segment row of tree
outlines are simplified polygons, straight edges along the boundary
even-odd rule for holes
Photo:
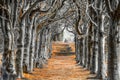
[[[54,35],[58,34],[62,31],[61,30],[56,33],[55,31],[57,27],[55,25],[59,20],[68,18],[74,14],[72,7],[71,8],[68,0],[0,0],[0,27],[2,31],[4,40],[3,40],[4,46],[3,50],[2,59],[1,80],[16,80],[16,78],[23,78],[23,72],[32,73],[34,67],[35,68],[40,68],[45,64],[47,63],[48,58],[52,57],[51,56],[51,46],[52,42],[51,40],[53,39]]]
[[[97,73],[97,77],[110,80],[119,80],[120,78],[120,66],[119,68],[120,62],[119,54],[120,44],[120,1],[118,0],[110,0],[112,1],[106,0],[0,0],[0,27],[2,30],[3,35],[4,39],[4,46],[2,62],[2,72],[1,79],[4,80],[16,80],[16,78],[22,78],[23,76],[23,72],[25,72],[32,73],[32,72],[35,67],[40,68],[45,64],[47,63],[48,58],[52,57],[51,56],[51,50],[52,40],[56,34],[60,34],[65,28],[64,28],[56,33],[57,27],[56,23],[58,23],[62,20],[64,23],[62,24],[71,25],[73,26],[73,30],[66,29],[69,31],[75,34],[76,54],[76,61],[80,64],[88,69],[93,73]]]
[[[93,75],[94,74],[96,73],[96,78],[101,78],[104,80],[119,80],[120,78],[120,1],[118,0],[80,0],[81,2],[75,0],[76,4],[78,7],[80,11],[80,13],[79,26],[76,26],[78,30],[79,35],[76,35],[76,58],[77,62],[85,68],[89,69]],[[82,9],[81,7],[82,5]]]

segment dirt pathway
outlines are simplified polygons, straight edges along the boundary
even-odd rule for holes
[[[73,55],[66,55],[66,57],[64,53],[64,55],[60,52],[62,51],[66,51],[66,50],[68,46],[71,47],[71,52],[74,52],[75,52],[75,47],[74,43],[71,43],[67,44],[69,43],[57,42],[53,42],[52,49],[52,58],[48,60],[48,65],[44,65],[46,66],[42,69],[34,69],[34,72],[31,74],[25,74],[25,78],[27,78],[27,80],[87,80],[87,79],[89,76],[89,71],[85,69],[84,69],[78,65],[76,64],[75,57],[74,53],[73,54]],[[59,57],[58,55],[59,53]]]
[[[26,74],[25,77],[29,79],[27,80],[87,80],[87,78],[89,75],[89,71],[86,70],[76,64],[74,58],[76,56],[71,55],[69,56],[55,56],[50,59],[49,60],[48,65],[47,65],[42,69],[35,69],[33,73],[31,74]]]

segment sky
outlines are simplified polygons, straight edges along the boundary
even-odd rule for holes
[[[63,41],[65,41],[65,39],[69,42],[74,41],[74,34],[73,34],[69,32],[65,29],[63,33]]]

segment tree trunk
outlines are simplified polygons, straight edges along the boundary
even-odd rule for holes
[[[15,67],[15,60],[14,62],[15,58],[13,49],[13,45],[12,45],[14,41],[14,36],[13,38],[14,35],[12,31],[13,30],[8,30],[12,28],[10,28],[11,26],[9,22],[8,24],[8,22],[1,19],[1,25],[0,25],[2,28],[2,30],[4,34],[4,49],[2,61],[2,80],[11,80],[9,79],[15,80],[15,74],[16,76]]]
[[[33,70],[33,65],[35,65],[33,63],[34,62],[34,55],[35,55],[35,43],[36,43],[36,25],[35,24],[36,22],[34,23],[34,25],[33,25],[32,42],[31,42],[31,48],[30,48],[31,49],[31,52],[30,52],[30,66],[29,66],[30,67],[30,73],[32,73]],[[35,21],[37,21],[35,20]]]
[[[16,61],[17,63],[16,62],[17,66],[16,64],[17,70],[16,69],[18,78],[22,78],[23,76],[23,64],[24,50],[24,45],[25,31],[25,20],[24,18],[20,24],[19,29],[19,37],[17,41],[18,45],[17,44],[18,49],[16,53],[17,57],[16,55]]]
[[[97,57],[98,53],[98,30],[96,26],[94,26],[94,33],[93,38],[94,36],[93,47],[93,51],[92,49],[93,52],[91,58],[92,58],[91,69],[91,73],[94,74],[95,74],[97,69],[98,64],[97,60],[98,62],[97,58],[98,60],[98,55]]]
[[[109,30],[108,42],[109,41],[108,47],[109,45],[108,50],[109,48],[108,55],[108,79],[111,80],[120,80],[120,76],[119,69],[120,69],[119,66],[120,68],[119,63],[120,57],[119,59],[120,51],[119,53],[120,47],[120,35],[119,37],[120,33],[119,35],[120,31],[120,26],[118,24],[118,20],[114,19],[112,16],[109,23],[110,25]]]
[[[82,38],[82,59],[83,67],[85,67],[85,38]]]
[[[28,26],[26,34],[26,45],[25,43],[26,49],[25,50],[26,52],[24,54],[24,59],[25,57],[24,62],[24,66],[22,67],[26,68],[24,70],[25,72],[29,72],[30,70],[30,64],[29,66],[30,60],[29,61],[30,55],[30,49],[32,37],[32,33],[33,25],[33,17],[30,22],[29,24],[28,22],[27,28]]]
[[[105,65],[106,67],[105,62],[105,55],[106,57],[105,53],[106,55],[105,50],[105,16],[106,15],[102,14],[101,19],[101,25],[99,29],[100,29],[99,32],[99,41],[100,39],[99,47],[100,45],[99,49],[99,51],[100,49],[99,54],[101,54],[101,61],[100,59],[101,63],[101,73],[97,73],[100,74],[101,74],[103,79],[106,79],[104,78],[108,75],[106,75],[106,72]]]
[[[88,34],[88,54],[87,65],[87,69],[91,70],[90,69],[90,65],[91,67],[90,62],[91,64],[91,59],[92,47],[92,25],[91,22],[89,27],[90,27]]]

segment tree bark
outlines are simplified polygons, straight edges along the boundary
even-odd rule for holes
[[[108,39],[109,42],[108,47],[109,45],[108,50],[109,50],[108,53],[108,79],[111,80],[119,80],[120,79],[119,68],[119,62],[118,64],[119,60],[118,62],[119,58],[120,60],[119,55],[120,44],[119,39],[120,39],[119,32],[120,26],[117,24],[118,22],[119,21],[114,18],[112,16],[110,19],[109,25],[110,24],[109,30],[109,34]]]
[[[17,57],[16,55],[16,60],[17,64],[16,62],[17,66],[16,64],[17,70],[17,74],[18,78],[22,78],[23,76],[23,64],[24,50],[24,46],[25,32],[25,19],[22,19],[24,20],[20,23],[19,30],[19,37],[17,41],[18,45],[17,46],[18,48],[16,53]]]

